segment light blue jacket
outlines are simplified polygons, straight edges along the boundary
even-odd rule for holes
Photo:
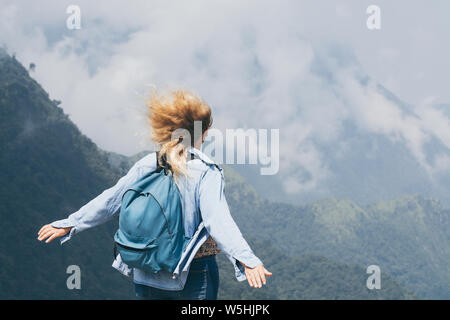
[[[119,254],[113,262],[113,267],[128,276],[133,272],[134,282],[167,290],[180,290],[184,287],[192,259],[200,247],[210,235],[233,264],[237,280],[242,281],[246,279],[243,266],[240,262],[252,268],[263,263],[254,254],[230,214],[229,208],[224,193],[224,181],[223,170],[217,166],[203,153],[197,149],[191,147],[188,151],[198,157],[187,162],[188,178],[181,178],[178,184],[181,195],[184,219],[185,235],[191,238],[173,274],[168,272],[148,273],[136,268],[132,270],[121,261]],[[122,195],[130,185],[146,174],[156,169],[156,153],[152,152],[136,162],[126,175],[121,178],[114,186],[105,191],[65,219],[56,221],[50,224],[55,227],[72,227],[71,232],[61,239],[61,244],[69,240],[74,235],[84,230],[106,222],[120,212]]]

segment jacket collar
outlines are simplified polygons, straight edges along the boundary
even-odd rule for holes
[[[208,164],[215,165],[217,164],[213,161],[206,155],[201,151],[191,146],[188,150],[191,154],[193,154],[199,158],[199,159]]]

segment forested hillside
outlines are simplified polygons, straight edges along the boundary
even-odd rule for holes
[[[361,206],[349,199],[328,198],[302,206],[271,202],[261,199],[253,189],[242,178],[229,168],[225,168],[227,179],[227,187],[230,194],[229,201],[238,223],[245,232],[252,236],[273,241],[276,247],[293,256],[301,254],[319,254],[334,260],[366,266],[374,264],[379,266],[381,270],[391,275],[405,287],[415,292],[421,298],[450,299],[450,211],[442,207],[437,199],[428,199],[418,195],[406,195],[392,200],[380,201],[368,206]]]
[[[112,224],[100,227],[93,231],[88,231],[65,246],[60,246],[57,240],[47,246],[37,240],[37,232],[42,225],[69,215],[104,189],[114,184],[117,176],[109,165],[107,159],[92,141],[82,134],[57,105],[40,86],[16,60],[6,55],[0,55],[0,218],[2,230],[0,234],[0,281],[1,285],[0,298],[62,299],[73,298],[117,298],[131,296],[132,289],[126,280],[118,275],[110,266],[112,255]],[[80,266],[82,274],[82,290],[68,290],[66,286],[66,268],[73,263]]]

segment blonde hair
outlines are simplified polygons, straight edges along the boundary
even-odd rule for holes
[[[212,123],[211,109],[203,100],[187,90],[176,90],[161,94],[153,89],[147,102],[147,106],[149,113],[149,120],[152,130],[152,140],[160,146],[158,162],[164,168],[169,170],[176,178],[182,175],[186,176],[187,148],[194,145],[203,135],[205,131],[211,127]],[[194,129],[194,125],[197,120],[201,122],[201,137]],[[173,139],[178,130],[184,131],[189,133],[190,141],[183,135],[178,135]]]

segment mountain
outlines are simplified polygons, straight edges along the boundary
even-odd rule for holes
[[[322,256],[309,254],[303,255],[290,256],[278,249],[274,248],[270,242],[265,242],[255,238],[247,238],[250,244],[273,274],[268,280],[268,285],[260,289],[256,290],[237,282],[233,278],[233,269],[229,262],[223,255],[219,255],[220,282],[219,299],[284,299],[327,300],[351,300],[355,299],[362,300],[385,299],[395,300],[402,299],[418,299],[414,294],[400,285],[389,274],[383,274],[381,278],[381,290],[369,290],[366,286],[368,275],[365,268],[356,264],[340,263]]]
[[[135,162],[142,158],[152,151],[146,150],[140,152],[136,154],[131,156],[127,156],[112,152],[100,150],[100,151],[107,159],[109,164],[114,168],[116,173],[121,176],[125,175]]]
[[[15,58],[0,51],[0,182],[0,217],[2,229],[0,236],[0,280],[1,286],[0,299],[127,299],[134,298],[132,282],[111,267],[113,256],[113,235],[117,227],[117,219],[99,227],[85,231],[61,247],[57,241],[47,244],[37,241],[37,232],[42,225],[65,217],[114,184],[140,155],[130,158],[101,150],[87,137],[81,133],[59,106],[59,102],[52,101],[40,85],[30,77],[27,71]],[[415,297],[387,274],[383,274],[382,289],[369,291],[365,286],[367,275],[363,266],[350,263],[337,262],[319,255],[287,255],[285,250],[276,248],[270,240],[264,240],[258,235],[247,237],[253,248],[272,270],[275,276],[263,290],[252,290],[244,283],[238,283],[233,278],[233,271],[222,255],[219,259],[222,274],[220,298],[250,298],[254,297],[286,299],[409,299]],[[260,201],[249,185],[232,182],[240,178],[236,175],[231,178],[226,193],[235,207],[244,208],[254,201]],[[78,265],[81,270],[81,290],[69,290],[65,284],[69,275],[65,272],[70,265]],[[257,222],[252,211],[242,211],[237,211],[240,220],[246,220],[248,224]],[[267,229],[267,235],[271,234],[273,230]]]
[[[311,80],[322,84],[325,89],[321,93],[330,92],[340,109],[336,110],[333,102],[321,98],[319,93],[307,106],[300,103],[295,106],[298,115],[314,113],[314,109],[323,104],[331,104],[323,111],[332,114],[347,114],[338,119],[320,115],[312,118],[313,123],[305,123],[306,127],[334,128],[332,138],[321,139],[319,130],[303,141],[304,144],[285,151],[280,155],[281,163],[292,163],[291,159],[303,153],[302,148],[313,148],[318,169],[310,168],[309,157],[305,154],[305,161],[308,165],[299,164],[281,165],[278,174],[270,176],[260,175],[260,167],[256,165],[233,165],[234,169],[253,185],[263,198],[274,201],[287,202],[298,205],[328,197],[348,198],[361,205],[367,205],[382,199],[396,198],[406,194],[419,194],[425,197],[440,199],[445,206],[450,207],[450,172],[447,165],[450,154],[447,137],[449,132],[450,114],[450,104],[434,104],[425,106],[416,106],[408,104],[365,72],[355,56],[351,54],[336,55],[332,51],[315,60]],[[301,192],[292,192],[286,179],[296,177],[295,182],[306,185],[313,184],[312,188],[305,187]],[[303,88],[301,82],[295,86],[299,97],[312,95],[307,90],[314,90],[316,84]],[[350,78],[340,78],[339,74],[349,71],[345,68],[332,68],[330,61],[339,64],[344,64],[352,70]],[[352,99],[360,88],[368,96],[355,104]],[[345,82],[349,80],[358,84],[351,90],[345,91]],[[299,133],[302,125],[304,119],[299,118]],[[285,129],[279,124],[281,133]]]
[[[0,169],[0,211],[2,230],[0,237],[0,257],[2,264],[0,271],[0,279],[2,290],[0,298],[7,299],[29,298],[34,299],[55,298],[59,299],[96,298],[100,296],[104,298],[122,298],[132,296],[132,289],[124,278],[118,277],[116,273],[110,266],[113,251],[111,235],[114,227],[110,224],[85,233],[66,246],[60,246],[57,240],[46,246],[37,240],[37,232],[41,226],[57,219],[62,218],[75,211],[104,189],[113,185],[117,176],[107,159],[92,141],[83,135],[41,87],[15,59],[3,54],[0,58]],[[66,286],[66,268],[73,263],[81,267],[82,290],[68,290]]]
[[[230,207],[243,231],[250,236],[271,240],[276,247],[293,256],[307,254],[318,254],[337,261],[348,263],[354,263],[364,266],[375,264],[421,298],[450,299],[450,211],[442,207],[438,200],[417,195],[405,195],[391,200],[379,201],[367,206],[360,206],[352,200],[341,198],[327,198],[301,206],[272,202],[260,198],[253,187],[247,187],[245,180],[226,167],[227,187],[234,192],[245,190],[240,194],[229,197]]]
[[[387,137],[380,135],[366,133],[354,127],[351,123],[347,123],[345,132],[340,145],[320,146],[321,154],[326,155],[326,161],[328,170],[331,174],[319,182],[314,189],[302,191],[301,194],[291,192],[283,186],[284,181],[282,175],[265,176],[261,175],[257,166],[243,165],[233,165],[234,169],[256,188],[259,194],[267,200],[286,202],[296,205],[300,205],[306,202],[317,201],[326,197],[335,197],[353,199],[357,204],[366,205],[382,199],[399,197],[405,194],[420,194],[425,197],[439,198],[446,206],[450,206],[450,199],[447,195],[450,191],[450,174],[441,171],[438,176],[431,176],[424,167],[420,165],[404,144],[399,141],[392,141]],[[433,149],[441,149],[442,145],[433,139],[429,145],[427,158],[433,158]],[[339,149],[345,147],[345,152]],[[295,169],[300,172],[301,168]]]

